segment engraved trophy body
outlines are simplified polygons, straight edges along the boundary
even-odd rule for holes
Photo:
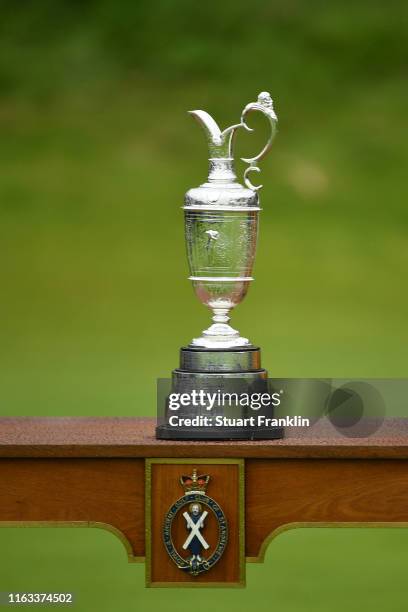
[[[222,131],[212,117],[203,110],[189,111],[205,131],[209,152],[209,172],[207,182],[186,192],[184,205],[186,246],[191,280],[198,299],[212,311],[212,324],[187,346],[181,349],[180,367],[172,372],[172,392],[179,393],[200,389],[207,391],[267,390],[267,371],[261,368],[259,348],[254,346],[229,324],[230,311],[242,301],[249,288],[256,250],[258,230],[259,202],[258,190],[263,186],[254,186],[249,179],[249,172],[260,172],[257,163],[269,152],[276,129],[277,119],[269,93],[261,92],[257,101],[249,104],[243,110],[240,122]],[[247,114],[260,111],[269,121],[271,132],[268,142],[260,153],[252,158],[240,158],[249,165],[244,174],[245,187],[239,183],[234,170],[233,149],[235,133],[241,129],[252,131],[246,122]],[[279,428],[271,428],[267,431],[249,434],[241,427],[224,429],[220,427],[171,428],[166,419],[155,430],[158,438],[195,439],[245,439],[257,437],[277,438],[283,434]],[[208,416],[208,406],[183,408],[178,414],[192,416]],[[219,406],[212,410],[212,416],[237,415],[237,407],[233,411]],[[242,408],[238,413],[244,417],[249,411]]]

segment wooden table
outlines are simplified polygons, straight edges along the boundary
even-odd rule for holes
[[[371,437],[352,438],[341,435],[330,423],[321,421],[308,429],[290,431],[284,440],[247,442],[205,442],[159,441],[154,439],[154,419],[113,418],[0,418],[0,525],[5,526],[81,526],[106,528],[116,534],[124,544],[130,561],[147,561],[147,580],[149,585],[166,586],[170,584],[210,586],[216,584],[231,586],[245,584],[243,557],[248,562],[262,562],[268,542],[285,529],[308,526],[408,526],[408,419],[387,420]],[[221,560],[211,571],[197,577],[187,576],[176,567],[165,551],[161,539],[161,524],[168,501],[183,494],[177,482],[179,473],[194,468],[206,470],[214,479],[208,494],[221,499],[231,526],[231,535],[226,561]]]

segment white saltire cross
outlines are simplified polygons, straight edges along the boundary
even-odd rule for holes
[[[209,544],[207,543],[199,530],[204,526],[204,520],[208,514],[208,512],[204,511],[199,519],[196,523],[193,522],[190,515],[186,512],[182,513],[187,523],[187,527],[192,529],[183,545],[183,550],[187,549],[195,535],[206,550],[209,548]]]

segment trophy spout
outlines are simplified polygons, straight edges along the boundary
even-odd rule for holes
[[[201,110],[192,110],[188,112],[196,119],[196,120],[203,129],[206,135],[207,141],[209,145],[209,148],[213,146],[217,147],[221,142],[221,131],[216,121],[212,118],[210,114],[205,111]]]
[[[236,124],[227,128],[222,132],[215,120],[211,116],[210,114],[202,110],[193,110],[189,112],[196,120],[203,129],[206,136],[210,159],[232,159],[232,151],[233,137],[236,129],[245,125],[242,123]]]

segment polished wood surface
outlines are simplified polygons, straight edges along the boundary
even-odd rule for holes
[[[282,440],[253,442],[168,442],[154,440],[154,420],[146,419],[0,419],[0,525],[42,525],[98,526],[110,529],[123,540],[131,562],[145,558],[145,460],[163,458],[185,460],[187,469],[196,458],[208,463],[208,471],[215,476],[208,493],[227,509],[232,533],[236,533],[238,485],[234,474],[222,479],[212,463],[228,458],[243,459],[245,467],[245,553],[248,560],[261,560],[269,538],[289,526],[354,525],[373,525],[408,526],[408,419],[388,420],[370,437],[352,438],[340,435],[328,422],[318,423],[310,429],[292,433]],[[170,474],[167,468],[156,466],[152,482],[152,520],[154,524],[152,556],[152,579],[158,583],[179,580],[178,571],[160,543],[160,526],[167,508],[182,492],[176,480],[180,470],[178,464]],[[237,578],[237,544],[233,537],[225,553],[226,565],[221,562],[198,581],[228,582]],[[214,528],[209,522],[209,535]]]
[[[151,524],[150,535],[151,541],[149,582],[153,585],[164,583],[194,584],[207,583],[220,583],[239,584],[241,580],[240,535],[239,464],[172,464],[152,463],[151,468],[151,491],[150,506]],[[181,475],[190,475],[195,466],[200,474],[210,474],[210,479],[207,494],[219,504],[225,514],[228,524],[228,542],[223,555],[211,570],[194,577],[180,570],[166,552],[162,538],[162,528],[165,515],[173,503],[185,494],[179,482]],[[208,513],[203,534],[210,547],[206,556],[211,556],[218,542],[218,525],[215,515],[207,507],[203,507]],[[173,522],[172,536],[176,549],[183,555],[182,545],[188,535],[185,525],[185,520],[179,513]]]
[[[143,557],[145,552],[144,531],[144,460],[106,459],[0,459],[0,520],[5,526],[15,523],[23,525],[39,523],[62,524],[111,528],[122,538],[127,547],[130,561],[135,557]]]
[[[352,525],[362,523],[380,524],[389,523],[408,523],[408,460],[302,460],[247,460],[246,465],[246,556],[254,559],[263,555],[262,545],[268,537],[280,531],[284,526],[346,524]]]
[[[147,418],[1,418],[0,423],[0,457],[208,457],[279,458],[408,458],[408,419],[388,419],[378,426],[377,430],[369,436],[365,435],[363,426],[360,436],[352,437],[341,433],[328,422],[322,419],[309,428],[287,429],[285,439],[268,441],[215,441],[201,442],[156,440],[154,434],[155,420]]]

